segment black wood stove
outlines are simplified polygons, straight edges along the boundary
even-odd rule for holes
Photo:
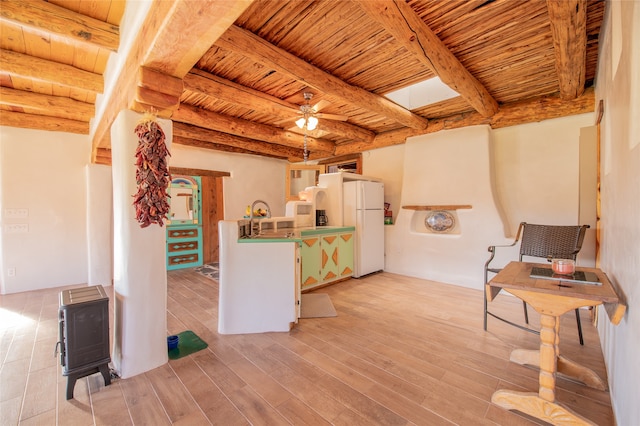
[[[61,291],[60,296],[59,321],[59,341],[63,376],[68,376],[66,396],[67,400],[72,399],[75,385],[77,379],[99,372],[103,375],[105,386],[111,384],[109,365],[110,360],[109,341],[109,314],[108,303],[109,299],[102,285]]]

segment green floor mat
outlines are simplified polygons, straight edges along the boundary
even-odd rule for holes
[[[199,351],[208,347],[208,344],[205,342],[193,332],[188,330],[178,334],[179,338],[179,342],[177,348],[168,350],[169,359],[175,360]]]

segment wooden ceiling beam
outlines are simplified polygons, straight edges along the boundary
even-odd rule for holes
[[[227,0],[207,1],[174,0],[175,1],[152,1],[148,12],[130,51],[124,53],[126,57],[124,66],[119,70],[120,74],[114,79],[115,85],[109,88],[109,94],[102,100],[107,105],[96,119],[97,124],[92,134],[92,146],[94,159],[98,147],[108,146],[109,139],[107,134],[112,124],[121,110],[128,108],[134,98],[137,84],[136,80],[140,65],[177,78],[183,78],[215,41],[254,0],[225,1]]]
[[[192,139],[181,136],[173,135],[173,143],[176,144],[201,148],[218,151],[236,153],[262,156],[267,157],[281,159],[288,159],[286,157],[269,153],[253,151],[228,145],[196,139]]]
[[[184,90],[184,86],[182,78],[174,77],[143,66],[139,68],[137,85],[143,88],[152,90],[179,98],[182,94]]]
[[[8,74],[32,79],[62,86],[81,89],[96,93],[103,93],[103,77],[102,75],[79,69],[70,65],[63,64],[4,49],[0,49],[0,73]]]
[[[65,132],[81,134],[89,134],[89,124],[88,122],[56,117],[8,111],[3,111],[0,111],[0,123],[5,126],[42,130]]]
[[[562,99],[569,100],[574,99],[583,94],[586,76],[586,53],[587,47],[586,16],[587,4],[586,0],[547,0],[547,5],[553,39],[555,59],[555,66],[559,82],[560,95]]]
[[[129,106],[132,110],[143,113],[149,112],[163,118],[169,118],[174,111],[178,108],[184,88],[182,79],[168,75],[144,66],[139,68],[138,73],[137,85],[134,96]]]
[[[3,1],[0,10],[0,21],[11,22],[47,34],[60,36],[72,42],[90,44],[113,51],[117,51],[119,44],[119,27],[72,11],[45,1],[23,0],[13,0],[9,1]]]
[[[95,114],[95,108],[94,104],[78,101],[70,98],[54,96],[14,89],[6,87],[0,87],[0,104],[2,105],[18,107],[36,110],[47,115],[54,114],[62,117],[80,121],[84,121],[88,123]]]
[[[498,111],[498,104],[485,87],[470,73],[432,30],[425,23],[404,0],[363,0],[358,3],[368,16],[382,25],[398,42],[435,73],[442,81],[459,94],[477,111],[484,117],[490,117]]]
[[[150,49],[142,62],[144,66],[157,70],[165,74],[181,78],[185,76],[210,48],[219,37],[255,0],[236,0],[232,1],[224,0],[211,1],[173,0],[174,8],[159,25],[152,49]]]
[[[96,164],[109,165],[110,167],[111,163],[111,150],[109,149],[103,148],[99,148],[97,151],[95,161]]]
[[[349,144],[337,146],[335,156],[355,153],[377,148],[405,143],[407,138],[424,134],[476,125],[489,125],[493,128],[501,128],[579,114],[594,112],[595,108],[595,94],[593,88],[589,88],[578,98],[568,101],[561,99],[559,94],[506,104],[502,105],[500,109],[493,117],[487,118],[474,111],[430,120],[430,125],[424,132],[405,128],[397,130],[379,133],[372,144]]]
[[[169,165],[169,168],[172,175],[178,174],[184,176],[205,176],[217,178],[220,177],[230,177],[232,173],[228,172],[209,170],[203,169],[189,168],[173,166]]]
[[[593,87],[584,90],[582,95],[571,100],[565,100],[559,95],[546,96],[518,102],[514,102],[506,105],[506,110],[502,114],[502,110],[492,118],[490,123],[491,127],[495,129],[536,122],[579,114],[590,113],[595,111],[595,91]]]
[[[167,119],[171,117],[173,110],[158,110],[157,106],[152,105],[143,103],[133,100],[130,104],[129,109],[136,112],[143,114],[149,113],[157,117],[165,118]]]
[[[291,103],[220,77],[194,68],[184,77],[184,88],[198,94],[215,98],[232,104],[236,104],[246,108],[268,114],[279,120],[290,120],[292,124],[300,111],[299,105]],[[369,130],[350,124],[327,119],[320,119],[320,128],[329,132],[338,134],[347,138],[369,143],[373,141],[375,133]]]
[[[240,119],[221,114],[184,104],[181,104],[179,108],[172,115],[173,120],[227,133],[234,135],[291,147],[302,148],[304,143],[304,136],[299,134],[271,126]],[[331,155],[335,149],[335,144],[331,141],[309,137],[307,137],[307,143],[309,151],[322,151]]]
[[[298,105],[282,100],[278,98],[201,70],[194,68],[184,77],[183,81],[185,90],[189,90],[195,93],[216,98],[228,103],[237,104],[245,108],[260,111],[264,113],[270,114],[279,119],[285,119],[296,115],[299,111]]]
[[[149,105],[157,111],[168,111],[175,110],[179,105],[180,101],[180,97],[173,96],[150,89],[138,86],[135,93],[134,100],[139,103]]]
[[[233,25],[217,40],[216,44],[226,49],[239,52],[243,55],[270,68],[287,75],[292,78],[318,90],[330,94],[359,107],[376,113],[415,129],[425,129],[428,123],[426,119],[410,112],[390,100],[350,84],[316,67],[288,52],[272,44],[250,32],[237,26]]]
[[[175,121],[173,122],[173,135],[193,140],[199,140],[208,143],[218,144],[247,150],[255,153],[272,155],[278,157],[303,159],[303,149],[289,147],[256,140],[244,137],[235,136],[227,133]]]
[[[320,118],[317,129],[331,133],[334,133],[349,139],[354,142],[368,143],[372,143],[375,137],[375,132],[363,128],[346,122]]]

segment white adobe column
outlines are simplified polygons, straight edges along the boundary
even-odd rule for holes
[[[119,114],[111,128],[114,224],[114,281],[115,313],[112,359],[115,368],[121,378],[127,378],[150,370],[168,362],[166,312],[167,288],[166,261],[166,228],[155,224],[142,229],[136,220],[132,197],[137,191],[136,179],[135,152],[139,141],[133,130],[143,115],[124,109]],[[167,147],[172,140],[172,121],[157,119],[165,134]]]

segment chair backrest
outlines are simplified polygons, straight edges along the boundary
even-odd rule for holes
[[[529,224],[525,222],[521,223],[522,231],[522,239],[520,247],[520,261],[525,256],[541,257],[549,260],[553,258],[575,259],[582,246],[585,234],[590,225],[566,226],[547,225]]]

